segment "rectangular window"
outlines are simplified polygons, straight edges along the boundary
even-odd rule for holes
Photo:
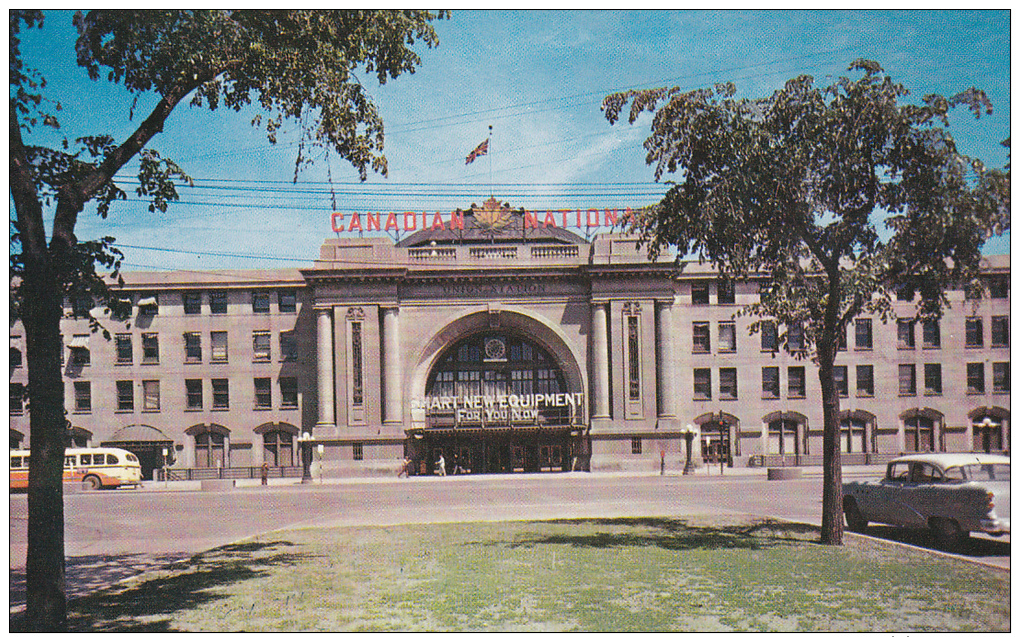
[[[134,410],[133,389],[133,382],[129,380],[123,381],[116,381],[117,401],[117,411],[122,412],[131,412]]]
[[[185,349],[185,363],[198,363],[202,361],[202,357],[201,334],[197,332],[184,333]]]
[[[20,383],[9,383],[9,400],[10,404],[9,406],[11,415],[22,415],[24,412],[24,385]]]
[[[118,334],[115,336],[116,356],[116,364],[131,364],[133,361],[133,348],[131,334]]]
[[[635,401],[640,399],[640,374],[639,365],[640,359],[638,333],[638,316],[627,316],[628,343],[628,394],[630,400]]]
[[[869,365],[858,365],[856,368],[856,385],[858,397],[870,397],[874,396],[874,375],[873,366]]]
[[[252,309],[253,313],[270,313],[270,297],[269,292],[261,291],[254,291],[252,294]]]
[[[255,409],[272,409],[272,384],[270,378],[254,378],[255,405]]]
[[[709,282],[692,282],[692,305],[705,305],[709,304]]]
[[[966,319],[965,340],[965,346],[968,348],[981,348],[984,346],[983,341],[983,319],[980,317],[969,317]]]
[[[119,321],[125,321],[129,320],[132,314],[132,305],[130,296],[116,296],[110,300],[110,305],[111,319]]]
[[[994,277],[988,283],[989,290],[991,299],[1005,299],[1009,297],[1009,279],[1006,277]]]
[[[860,350],[870,350],[873,348],[872,323],[872,319],[855,319],[855,349]]]
[[[718,303],[730,305],[735,303],[735,286],[733,280],[723,279],[719,279],[717,286],[718,292]]]
[[[996,362],[992,364],[993,368],[993,393],[1010,393],[1010,362]]]
[[[912,287],[906,286],[901,285],[896,288],[896,296],[897,300],[902,301],[912,301],[914,297],[914,291]]]
[[[760,324],[761,336],[761,351],[768,352],[776,352],[778,349],[778,331],[777,324],[772,321],[765,321]]]
[[[226,291],[214,291],[209,293],[210,307],[210,312],[213,314],[226,314],[228,310],[228,299]]]
[[[736,368],[720,368],[719,373],[719,390],[720,398],[734,400],[738,398],[737,373]]]
[[[708,353],[711,351],[710,342],[710,324],[707,322],[695,322],[693,325],[693,346],[692,351],[696,353]]]
[[[90,365],[91,359],[89,345],[89,334],[74,334],[69,347],[71,353],[69,362],[72,367],[84,367]]]
[[[213,395],[213,403],[212,408],[216,410],[224,410],[229,409],[229,383],[228,379],[211,379]]]
[[[141,298],[138,303],[139,311],[139,316],[153,316],[158,315],[158,299],[156,295]]]
[[[280,350],[281,360],[285,362],[292,362],[298,360],[297,340],[295,331],[294,330],[280,332]]]
[[[898,349],[915,349],[915,331],[914,326],[916,322],[912,319],[897,319]]]
[[[160,389],[158,380],[143,380],[143,411],[150,412],[156,412],[160,411]]]
[[[202,306],[202,292],[184,292],[182,296],[183,300],[184,314],[189,315],[201,314]]]
[[[228,358],[228,343],[227,332],[211,332],[211,361],[219,363],[227,362]]]
[[[762,397],[765,399],[778,399],[780,395],[779,367],[762,367]]]
[[[914,364],[900,364],[898,369],[899,391],[899,396],[909,396],[916,395],[916,369]]]
[[[201,379],[185,379],[186,399],[187,410],[199,410],[203,409],[203,384]]]
[[[363,360],[362,323],[355,321],[351,323],[352,381],[352,405],[359,406],[364,404]]]
[[[253,332],[253,360],[257,362],[267,362],[271,361],[271,339],[269,331],[257,330]]]
[[[991,319],[991,347],[1009,347],[1009,316],[993,316]]]
[[[922,322],[923,347],[929,349],[935,349],[940,348],[941,344],[940,329],[940,325],[938,320],[929,319]]]
[[[296,313],[296,290],[282,290],[278,292],[278,304],[279,312],[284,313]]]
[[[789,397],[794,397],[801,398],[806,396],[806,379],[804,367],[790,367],[788,370],[788,393]]]
[[[75,403],[75,413],[91,413],[91,384],[87,381],[76,381],[73,385],[74,389]]]
[[[833,374],[837,392],[840,397],[844,398],[849,396],[849,386],[847,374],[848,371],[846,366],[833,366]]]
[[[736,327],[734,322],[719,322],[719,352],[737,352]]]
[[[281,407],[285,409],[298,407],[298,390],[297,379],[293,377],[280,377],[279,382],[281,394]]]
[[[799,324],[788,326],[787,337],[787,345],[790,351],[795,352],[805,350],[805,344],[803,327]]]
[[[76,295],[70,299],[71,302],[72,312],[75,317],[87,317],[90,310],[92,310],[95,306],[93,299],[90,295]]]
[[[158,334],[154,333],[143,333],[142,338],[143,357],[142,364],[154,364],[159,363],[159,351]]]
[[[942,383],[941,364],[935,363],[925,363],[924,369],[925,395],[942,395]]]
[[[983,363],[968,363],[966,368],[967,372],[967,390],[968,394],[985,394],[985,376]]]
[[[642,439],[638,437],[631,437],[631,450],[632,454],[636,455],[640,455],[642,452]]]
[[[363,461],[364,457],[364,450],[363,443],[359,442],[353,442],[352,445],[352,456],[354,461]]]
[[[712,395],[711,388],[711,370],[707,368],[699,368],[693,370],[694,382],[694,400],[710,400]]]

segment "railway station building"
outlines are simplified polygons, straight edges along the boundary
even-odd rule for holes
[[[567,229],[568,212],[534,213],[492,200],[452,214],[333,216],[334,236],[325,240],[312,268],[274,270],[124,273],[125,286],[117,291],[132,307],[121,317],[100,316],[112,338],[91,332],[87,320],[68,318],[63,323],[64,378],[71,445],[123,447],[139,455],[147,478],[166,463],[178,477],[241,477],[266,463],[281,475],[300,475],[305,465],[325,476],[393,473],[409,458],[412,473],[433,473],[441,455],[447,472],[676,470],[684,466],[689,448],[695,465],[762,466],[821,464],[822,446],[821,395],[814,363],[778,349],[774,330],[749,334],[750,318],[735,315],[756,297],[756,281],[725,282],[709,265],[692,263],[679,272],[669,258],[652,262],[633,236],[609,232],[586,237]],[[841,444],[844,464],[878,463],[901,453],[929,450],[1006,452],[1010,449],[1009,255],[986,257],[987,295],[976,301],[952,290],[950,307],[940,321],[915,323],[913,299],[896,300],[897,321],[861,316],[850,326],[835,369],[841,398]],[[21,398],[27,381],[23,326],[15,319],[10,327],[10,447],[30,447],[29,417]],[[575,225],[609,224],[610,211],[579,211]],[[405,231],[402,240],[357,235],[392,223]],[[67,299],[67,312],[91,299]]]

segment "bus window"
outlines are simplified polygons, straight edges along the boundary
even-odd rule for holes
[[[22,465],[22,458],[20,457],[11,457],[11,468],[20,468]]]
[[[75,461],[75,457],[73,456],[65,456],[65,466],[67,466],[74,467],[76,463]]]
[[[83,466],[90,465],[92,464],[92,454],[81,454],[79,457],[79,464]]]
[[[118,458],[114,455],[110,454],[106,454],[106,464],[111,465],[117,465],[118,463]]]

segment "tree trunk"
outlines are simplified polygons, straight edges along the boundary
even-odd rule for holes
[[[839,394],[835,385],[834,366],[838,340],[837,334],[839,323],[838,317],[839,301],[838,287],[839,283],[838,274],[830,273],[830,288],[829,299],[826,305],[823,329],[817,348],[819,367],[819,376],[823,406],[823,487],[821,531],[821,542],[828,545],[843,545],[842,477],[839,438]]]
[[[66,631],[66,612],[63,497],[62,478],[67,430],[64,406],[64,388],[60,366],[62,295],[51,270],[43,264],[43,272],[36,272],[37,266],[26,257],[25,278],[22,284],[23,322],[26,330],[29,379],[30,442],[31,460],[29,476],[26,575],[27,629],[37,631]]]

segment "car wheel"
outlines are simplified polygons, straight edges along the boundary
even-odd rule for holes
[[[928,521],[935,539],[936,546],[940,549],[946,551],[951,551],[959,547],[962,542],[969,536],[968,532],[962,530],[959,525],[955,520],[943,518],[934,518]]]
[[[88,490],[96,490],[102,487],[101,480],[97,476],[91,475],[86,477],[83,481],[83,489]]]
[[[852,532],[859,533],[864,533],[868,526],[868,521],[860,511],[854,499],[849,497],[844,500],[843,506],[844,514],[848,527]]]

